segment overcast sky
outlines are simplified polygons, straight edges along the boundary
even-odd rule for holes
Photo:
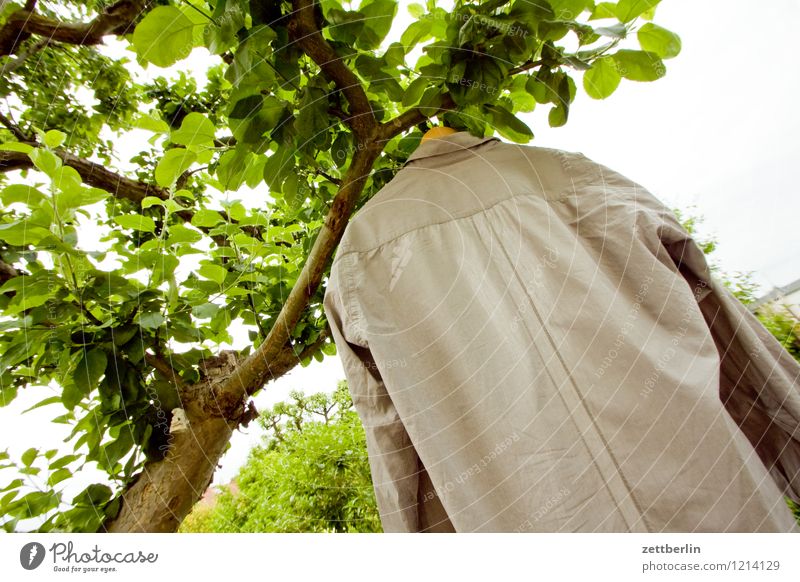
[[[579,90],[566,127],[550,129],[546,121],[547,107],[522,116],[535,132],[534,145],[578,151],[634,179],[671,207],[690,209],[706,218],[700,232],[716,236],[719,243],[716,256],[725,271],[754,271],[764,293],[775,285],[784,285],[800,277],[800,235],[797,228],[800,209],[797,174],[800,167],[800,114],[795,103],[800,90],[794,34],[800,19],[800,3],[792,0],[775,0],[759,4],[737,0],[664,0],[657,10],[655,22],[680,34],[684,49],[678,57],[667,61],[667,77],[651,84],[624,81],[609,99],[595,102]],[[72,447],[61,442],[72,428],[48,422],[64,410],[53,404],[20,417],[20,411],[51,395],[48,388],[36,387],[22,392],[15,402],[0,411],[4,435],[3,444],[16,459],[27,447],[58,448],[70,453]],[[337,357],[326,357],[325,361],[298,368],[265,389],[255,400],[260,409],[286,398],[290,390],[331,391],[345,375]],[[227,483],[246,459],[248,451],[261,437],[255,422],[242,432],[236,433],[213,483]],[[103,476],[100,472],[86,471],[68,485],[68,497]],[[403,1],[390,40],[394,40],[411,20],[404,8],[409,3]],[[177,68],[198,70],[209,60],[198,50]],[[0,487],[15,477],[5,470],[0,473]]]

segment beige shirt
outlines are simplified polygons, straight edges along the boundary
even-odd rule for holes
[[[508,143],[460,132],[420,144],[398,175],[360,209],[348,225],[334,259],[323,302],[358,414],[365,427],[371,472],[383,527],[386,532],[446,531],[469,532],[716,532],[799,531],[782,493],[800,501],[800,366],[710,272],[700,249],[667,208],[641,186],[578,153]]]

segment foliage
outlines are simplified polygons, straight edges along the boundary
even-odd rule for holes
[[[534,132],[517,114],[545,105],[552,126],[565,124],[579,87],[572,75],[585,71],[581,85],[591,98],[607,98],[623,80],[650,81],[665,75],[664,61],[680,51],[679,37],[651,22],[657,1],[527,0],[457,1],[449,12],[431,0],[406,6],[415,19],[393,43],[387,40],[399,6],[395,0],[321,1],[312,10],[304,0],[264,2],[241,0],[77,1],[41,0],[33,6],[37,16],[55,23],[49,36],[32,29],[21,2],[5,2],[0,10],[0,97],[0,406],[12,402],[21,388],[58,386],[57,396],[39,402],[64,408],[53,421],[68,424],[75,460],[63,468],[73,473],[93,462],[109,476],[55,510],[56,488],[17,506],[24,484],[14,479],[0,498],[0,515],[45,518],[40,531],[91,531],[120,510],[120,497],[148,463],[158,463],[168,451],[171,410],[208,393],[213,383],[209,365],[233,340],[232,325],[244,326],[249,343],[235,354],[243,362],[279,333],[278,315],[287,313],[289,338],[279,348],[304,365],[336,350],[324,331],[322,272],[334,249],[326,248],[309,260],[311,247],[347,218],[382,187],[417,146],[430,116],[480,136],[496,133],[516,142],[529,142]],[[287,297],[306,268],[315,273],[307,297],[288,306]],[[70,36],[65,22],[94,22],[104,36]],[[271,363],[261,358],[246,393],[250,397],[263,387]],[[375,145],[379,152],[364,171],[348,173],[357,158]],[[362,129],[367,121],[378,124],[385,139],[368,141]],[[294,36],[299,25],[318,27],[323,34]],[[312,24],[301,18],[313,10]]]
[[[756,312],[757,317],[770,333],[772,333],[785,349],[796,359],[800,362],[800,321],[787,312],[786,310],[778,307],[771,307],[767,306],[758,309]]]
[[[333,395],[320,393],[307,397],[300,392],[292,392],[292,401],[279,403],[262,415],[258,422],[267,430],[264,445],[253,449],[248,460],[234,480],[236,487],[225,486],[213,506],[197,506],[181,526],[180,532],[380,532],[381,528],[370,475],[364,431],[357,414],[352,406],[346,383],[342,380]]]
[[[757,298],[758,284],[753,280],[754,274],[750,272],[724,272],[716,260],[712,256],[717,247],[717,240],[713,237],[707,237],[698,233],[698,226],[704,219],[691,210],[687,212],[673,208],[673,212],[684,228],[689,232],[707,257],[710,269],[732,293],[736,297],[745,305],[749,305],[755,302]],[[800,362],[800,322],[787,311],[779,307],[761,306],[753,312],[757,318],[791,355]]]

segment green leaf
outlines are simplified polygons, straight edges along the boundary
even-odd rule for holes
[[[202,234],[183,225],[177,224],[169,227],[169,236],[167,240],[167,245],[170,245],[182,243],[193,243],[202,239]]]
[[[38,454],[38,448],[29,448],[21,455],[21,460],[26,467],[30,467]]]
[[[140,204],[142,209],[145,209],[150,207],[156,205],[164,207],[164,200],[155,196],[147,196],[143,198]]]
[[[44,140],[45,144],[50,148],[54,148],[58,147],[63,144],[66,139],[66,134],[60,131],[56,130],[50,130],[45,133]]]
[[[304,89],[302,98],[299,105],[299,111],[295,119],[295,126],[298,136],[303,142],[312,141],[320,145],[324,144],[327,132],[330,125],[328,114],[328,105],[327,94],[324,89],[307,85]]]
[[[397,4],[396,0],[365,0],[360,4],[358,12],[364,16],[363,27],[356,40],[356,47],[361,49],[368,50],[377,49],[390,30],[395,15],[397,10]]]
[[[555,14],[556,19],[561,20],[575,20],[592,2],[585,0],[548,0]]]
[[[425,14],[425,7],[418,3],[412,3],[407,6],[407,10],[413,18],[418,19]]]
[[[61,396],[53,396],[48,398],[44,399],[32,406],[24,410],[23,413],[26,413],[30,411],[47,405],[61,402]]]
[[[434,115],[441,105],[443,97],[441,88],[437,86],[429,87],[423,94],[418,105],[418,106],[426,116],[430,116]]]
[[[63,468],[59,468],[52,472],[48,478],[47,482],[50,487],[54,486],[59,483],[71,477],[72,477],[72,473],[69,469]]]
[[[198,227],[211,227],[216,225],[221,222],[224,222],[224,219],[220,213],[214,210],[206,209],[201,209],[194,213],[191,220],[191,225]]]
[[[203,303],[205,304],[197,305],[192,307],[192,315],[200,319],[205,319],[213,317],[220,310],[220,306],[216,304],[212,303]]]
[[[287,175],[294,170],[294,152],[291,148],[285,147],[279,147],[275,153],[270,154],[264,166],[264,179],[271,189],[277,191]]]
[[[183,120],[180,129],[173,131],[170,138],[174,143],[190,146],[194,146],[213,145],[215,137],[215,128],[212,122],[205,116],[196,112],[190,112]]]
[[[345,165],[350,152],[350,140],[348,134],[345,132],[340,132],[337,136],[332,145],[330,153],[333,160],[337,167],[341,168]]]
[[[141,114],[132,121],[132,126],[136,128],[142,129],[156,133],[166,133],[170,131],[170,128],[168,124],[160,118],[145,114]]]
[[[16,398],[18,391],[18,386],[14,385],[4,385],[0,384],[0,407],[4,407],[10,404]]]
[[[431,79],[421,76],[411,82],[405,91],[402,100],[402,104],[404,107],[408,107],[412,106],[418,102],[426,88],[431,84]]]
[[[273,96],[251,95],[236,102],[229,116],[229,126],[235,138],[241,142],[254,144],[265,145],[267,141],[263,135],[277,127],[284,110],[284,103],[279,99]]]
[[[401,35],[401,43],[407,52],[411,51],[415,45],[430,38],[432,35],[433,18],[423,18],[423,19],[412,22]]]
[[[593,30],[595,33],[601,35],[613,38],[623,39],[627,37],[627,31],[626,26],[620,23],[617,23],[606,27],[599,27]]]
[[[565,104],[561,103],[552,108],[549,112],[548,117],[548,122],[551,127],[559,127],[565,125],[567,121],[569,109]]]
[[[616,4],[612,2],[600,2],[596,4],[591,16],[588,20],[592,20],[608,18],[617,18],[616,9]]]
[[[33,146],[26,144],[14,142],[8,142],[0,144],[0,151],[10,151],[22,153],[29,154],[34,150]]]
[[[161,326],[165,321],[164,316],[160,312],[152,311],[151,312],[141,313],[138,319],[139,324],[142,328],[149,329],[155,329]]]
[[[666,70],[662,61],[655,53],[625,49],[621,49],[611,56],[617,65],[617,69],[621,76],[627,79],[637,81],[653,81],[665,76]]]
[[[2,488],[0,488],[0,492],[5,492],[10,490],[17,489],[23,485],[24,485],[24,480],[18,478],[13,480],[9,484]],[[8,456],[6,453],[5,457],[8,458]]]
[[[133,437],[130,425],[125,425],[120,428],[118,437],[113,441],[104,446],[100,456],[100,465],[109,471],[113,471],[115,465],[124,455],[128,453],[133,445]]]
[[[167,188],[172,187],[178,177],[192,165],[197,160],[197,155],[193,152],[184,148],[174,148],[167,151],[164,156],[159,162],[155,170],[155,177],[157,185]]]
[[[133,43],[139,57],[161,67],[167,67],[189,56],[193,46],[193,33],[194,23],[180,10],[173,6],[158,6],[144,16],[135,29],[133,35]]]
[[[583,86],[587,94],[594,99],[604,99],[611,95],[617,88],[621,80],[621,76],[618,71],[615,61],[612,57],[602,57],[594,61],[592,68],[584,73],[583,80]]]
[[[112,491],[107,485],[101,484],[91,484],[72,500],[74,505],[89,506],[98,506],[108,501],[112,495]]]
[[[4,188],[0,194],[0,201],[6,206],[15,203],[23,203],[31,207],[39,205],[46,197],[42,192],[33,186],[22,184],[13,184]]]
[[[256,114],[262,107],[264,99],[263,95],[258,94],[247,96],[235,102],[228,115],[229,118],[234,119],[244,119]]]
[[[69,399],[65,389],[63,400],[65,407],[71,410],[84,397],[88,396],[91,391],[95,388],[105,371],[107,364],[107,355],[101,348],[96,348],[89,351],[85,351],[81,359],[78,363],[73,373],[72,378],[76,392],[69,395]]]
[[[115,222],[124,228],[148,232],[155,232],[155,224],[152,218],[136,214],[131,215],[123,215],[114,217]]]
[[[53,235],[48,229],[32,224],[27,220],[23,220],[17,222],[0,225],[0,239],[14,246],[21,246],[34,245],[40,242],[44,239]]]
[[[405,51],[403,46],[398,42],[392,42],[384,54],[384,58],[387,64],[391,67],[402,67],[405,63]]]
[[[7,509],[8,514],[21,519],[29,519],[45,513],[57,507],[59,503],[59,495],[53,491],[43,492],[36,491],[26,495],[20,499],[13,502]]]
[[[633,20],[647,11],[652,9],[658,4],[660,0],[620,0],[617,4],[615,12],[617,17],[621,22],[626,23]]]
[[[69,454],[61,457],[50,463],[49,468],[51,471],[59,469],[65,467],[71,463],[81,458],[79,455]]]
[[[493,126],[502,136],[517,143],[528,143],[533,137],[533,133],[530,128],[507,109],[500,105],[485,105],[486,109],[490,112]]]
[[[198,270],[198,274],[221,285],[224,281],[227,275],[226,269],[217,265],[206,263],[201,266]]]
[[[654,53],[663,59],[672,58],[678,55],[681,50],[681,41],[678,35],[664,28],[652,23],[647,23],[641,27],[637,33],[638,40],[643,50]]]
[[[53,179],[57,178],[58,173],[62,166],[62,160],[52,152],[43,148],[36,148],[28,154],[28,155],[36,167],[38,169]]]
[[[240,29],[245,26],[245,16],[240,6],[237,2],[233,2],[217,1],[215,7],[214,20],[206,25],[204,32],[204,40],[209,50],[213,54],[222,54],[228,49],[236,44],[236,32]]]

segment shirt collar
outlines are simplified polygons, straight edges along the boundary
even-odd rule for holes
[[[471,148],[489,141],[500,141],[499,138],[493,136],[487,137],[476,137],[466,131],[460,131],[438,138],[430,138],[422,142],[411,154],[407,159],[403,166],[414,160],[440,155]]]

